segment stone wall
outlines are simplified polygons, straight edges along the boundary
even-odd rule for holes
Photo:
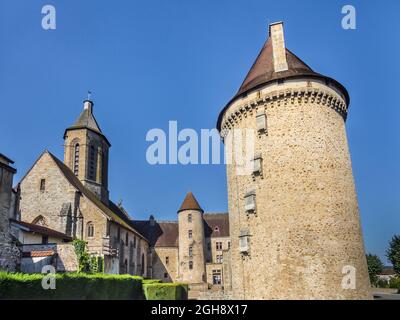
[[[17,271],[20,261],[20,253],[11,235],[10,222],[9,220],[11,212],[15,211],[11,207],[13,202],[12,199],[13,190],[12,192],[13,175],[17,171],[6,163],[0,162],[0,270]]]
[[[178,248],[174,247],[153,247],[152,264],[152,278],[159,279],[163,280],[163,282],[172,282],[177,281],[179,264],[178,257]],[[168,257],[168,262],[166,261]],[[167,277],[164,275],[167,274]]]
[[[79,264],[77,258],[74,247],[72,243],[66,243],[62,244],[57,244],[56,250],[57,254],[56,263],[56,267],[57,271],[64,272],[75,272],[79,269]]]
[[[298,79],[268,85],[233,102],[223,117],[222,129],[254,129],[255,152],[262,155],[262,174],[258,176],[237,174],[235,163],[227,166],[229,211],[230,219],[232,270],[232,286],[237,298],[254,299],[371,299],[370,286],[360,225],[357,200],[353,178],[344,121],[342,115],[347,106],[340,91],[331,85],[316,80],[311,81]],[[343,270],[347,265],[356,269],[355,289],[342,288]],[[246,214],[244,198],[249,191],[256,192],[256,213]],[[239,237],[241,233],[248,234],[249,246],[248,254],[240,254],[239,249]],[[256,114],[265,114],[267,119],[267,131],[259,134],[256,123]]]

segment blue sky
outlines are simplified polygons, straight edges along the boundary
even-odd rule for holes
[[[146,132],[153,128],[167,129],[169,120],[178,120],[178,128],[214,128],[219,110],[236,92],[267,36],[267,23],[284,20],[287,47],[318,72],[333,77],[345,85],[351,97],[347,129],[359,201],[363,231],[367,250],[383,257],[388,241],[393,234],[400,233],[400,206],[399,199],[400,169],[399,108],[396,93],[399,89],[400,47],[398,39],[400,2],[396,1],[294,1],[232,1],[168,0],[124,1],[70,0],[66,1],[0,0],[0,106],[1,110],[0,151],[16,161],[17,182],[45,148],[62,158],[63,131],[80,113],[87,90],[92,89],[96,119],[112,144],[110,159],[110,187],[112,200],[123,199],[123,204],[135,219],[145,219],[152,213],[159,219],[176,219],[176,212],[187,190],[193,191],[206,211],[227,211],[227,198],[225,169],[223,165],[151,166],[146,162],[145,153],[149,143],[145,141]],[[41,27],[41,8],[47,4],[55,5],[57,12],[57,30],[44,31]],[[357,11],[357,30],[341,29],[341,7],[346,4],[353,4]]]

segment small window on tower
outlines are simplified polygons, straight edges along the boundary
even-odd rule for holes
[[[188,251],[189,257],[192,257],[193,255],[193,247],[191,246],[189,246],[189,250]]]
[[[240,231],[239,242],[239,251],[242,253],[248,253],[249,249],[249,234],[248,230],[242,230]]]
[[[258,133],[266,133],[267,131],[267,119],[266,115],[263,110],[262,112],[258,113],[256,117],[256,124]]]
[[[262,175],[262,158],[261,154],[256,154],[252,162],[253,167],[252,171],[254,176],[258,176]]]
[[[189,269],[192,270],[193,268],[193,261],[189,261]]]
[[[168,264],[169,264],[169,257],[168,255],[165,259],[165,263]]]
[[[244,198],[245,205],[245,209],[246,213],[255,213],[256,211],[256,196],[254,191],[250,191],[252,192],[247,193]]]
[[[192,235],[192,230],[188,230],[188,238],[191,239],[192,239],[193,233]]]
[[[77,176],[79,172],[79,160],[80,146],[78,142],[75,146],[74,151],[74,163],[73,170],[75,175]]]
[[[91,180],[95,180],[96,178],[95,158],[95,148],[92,144],[90,147],[89,156],[89,177],[87,177]]]
[[[167,279],[168,277],[168,273],[164,273],[164,278]]]
[[[188,214],[188,222],[191,223],[192,221],[192,214]]]
[[[45,191],[45,186],[46,180],[45,179],[41,179],[40,182],[40,191],[43,192]]]

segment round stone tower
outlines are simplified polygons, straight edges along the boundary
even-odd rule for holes
[[[204,230],[203,211],[197,201],[193,194],[190,191],[186,196],[178,212],[179,236],[179,281],[190,283],[201,283],[206,281],[205,276],[205,260],[204,245],[205,243]]]
[[[284,46],[283,23],[270,24],[270,35],[236,95],[232,98],[219,115],[217,126],[224,140],[225,146],[233,154],[249,152],[243,144],[227,137],[248,134],[253,142],[250,171],[243,173],[235,155],[227,166],[228,192],[231,238],[232,289],[236,298],[253,299],[370,299],[371,295],[357,202],[345,127],[349,97],[345,88],[335,80],[315,72]]]

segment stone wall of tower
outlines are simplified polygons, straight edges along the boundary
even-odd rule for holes
[[[202,212],[198,210],[185,210],[178,213],[179,233],[179,281],[191,283],[198,283],[205,282],[205,252],[204,247],[205,243],[204,230],[204,221]],[[189,261],[193,261],[193,269],[189,269]],[[189,247],[192,246],[192,257],[189,256]],[[192,221],[190,223],[188,217],[190,213],[192,217]],[[192,230],[192,238],[189,238],[189,230]]]
[[[262,88],[234,101],[224,115],[221,129],[254,129],[255,152],[262,155],[262,176],[237,175],[235,163],[227,166],[229,214],[230,214],[232,286],[236,298],[255,299],[358,299],[371,298],[370,288],[360,223],[358,206],[349,153],[344,118],[338,113],[347,109],[343,94],[334,87],[318,80],[297,79],[266,85]],[[256,195],[256,214],[245,213],[244,197],[249,190],[254,190]],[[355,288],[342,287],[345,266],[355,267]],[[249,254],[240,254],[239,249],[239,237],[243,229],[249,233]],[[267,119],[267,133],[257,134],[256,115],[265,112]]]
[[[109,198],[108,185],[108,170],[109,148],[103,137],[98,134],[87,129],[78,129],[76,130],[69,130],[66,132],[64,146],[64,162],[74,173],[75,161],[75,150],[77,144],[79,144],[79,163],[77,176],[82,182],[86,186],[93,192],[98,195],[103,202],[107,203]],[[90,167],[89,169],[90,163],[89,159],[91,146],[95,147],[94,148],[95,179],[91,179],[89,173]]]

